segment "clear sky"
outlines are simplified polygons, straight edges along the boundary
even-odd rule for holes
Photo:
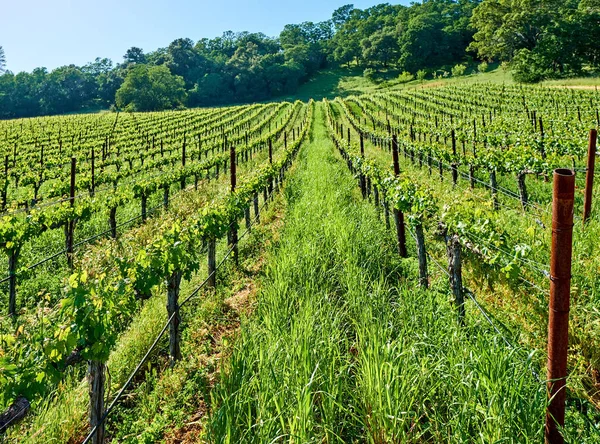
[[[195,0],[0,0],[0,45],[4,48],[7,60],[7,68],[15,73],[43,66],[50,70],[63,65],[71,64],[82,65],[99,57],[107,57],[118,63],[128,48],[137,46],[148,52],[167,45],[176,38],[188,37],[195,41],[205,37],[213,38],[228,30],[239,31],[262,32],[270,36],[277,36],[285,24],[307,21],[316,22],[329,19],[334,9],[351,2],[357,8],[363,9],[386,1],[382,0],[297,0],[293,1],[277,0]],[[395,0],[388,3],[408,3]]]

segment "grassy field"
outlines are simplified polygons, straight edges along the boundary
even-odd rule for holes
[[[321,71],[305,84],[301,85],[295,94],[282,97],[276,100],[298,100],[307,101],[311,98],[318,100],[325,98],[329,100],[338,97],[371,93],[386,90],[399,90],[409,88],[427,88],[441,86],[458,82],[467,84],[484,82],[513,84],[515,83],[510,72],[493,66],[491,70],[485,73],[476,73],[454,78],[452,77],[433,79],[429,78],[424,81],[415,80],[405,83],[400,83],[397,78],[398,71],[387,71],[382,73],[376,81],[371,81],[363,76],[363,69],[355,67],[329,69]],[[542,86],[556,87],[593,88],[600,85],[600,78],[596,77],[564,79],[541,82]]]
[[[216,291],[205,291],[184,310],[182,329],[183,359],[170,367],[166,337],[161,340],[107,421],[108,438],[113,442],[365,442],[374,443],[401,442],[542,442],[548,399],[542,373],[545,364],[547,293],[543,288],[538,294],[489,269],[471,264],[467,253],[463,266],[466,283],[493,312],[490,316],[503,328],[491,327],[468,300],[466,317],[459,322],[445,269],[446,247],[429,228],[427,242],[430,255],[429,290],[419,288],[417,252],[413,238],[408,238],[408,259],[399,258],[395,232],[375,196],[363,199],[356,182],[331,140],[335,127],[325,118],[326,102],[318,103],[307,134],[281,192],[261,215],[261,222],[241,244],[241,266],[226,261]],[[26,420],[9,432],[8,438],[28,442],[80,442],[87,430],[87,389],[83,366],[70,372],[43,402],[37,403]],[[358,69],[326,71],[301,89],[302,99],[372,93],[382,89],[431,88],[455,83],[511,83],[510,74],[498,69],[482,74],[401,84],[390,71],[380,82],[369,82]],[[166,315],[162,285],[129,323],[109,356],[108,400],[118,390],[159,331]],[[541,177],[529,179],[530,215],[521,210],[515,178],[501,176],[498,183],[512,194],[500,199],[499,221],[507,237],[525,242],[550,225],[549,212],[551,185]],[[467,189],[467,181],[452,185],[447,173],[433,174],[405,153],[400,160],[401,173],[432,193],[439,202],[458,202],[486,209],[490,204],[486,188]],[[574,396],[568,400],[567,442],[598,443],[600,418],[593,404]],[[577,225],[574,275],[595,274],[598,219],[596,208],[585,232]],[[571,313],[586,328],[569,331],[574,349],[596,343],[597,303],[588,303],[591,314],[585,320],[576,309]],[[177,214],[196,211],[212,193],[201,187],[172,197]],[[358,144],[358,129],[352,126],[352,116],[338,99],[331,107],[334,122],[343,125],[343,137]],[[595,394],[581,382],[588,374],[587,361],[570,362],[569,392]],[[383,171],[391,168],[389,152],[367,137],[364,157]],[[384,119],[377,100],[367,106],[352,98],[348,107],[360,118]],[[203,259],[199,270],[182,283],[182,294],[189,294],[208,273]],[[535,250],[528,259],[544,267],[548,243],[536,237]],[[254,163],[240,164],[240,172],[249,177],[256,166],[266,161],[267,152],[260,152]],[[454,85],[449,98],[475,95],[475,87],[466,93]],[[482,103],[491,91],[503,88],[480,84]],[[444,93],[444,89],[412,90],[411,95]],[[572,307],[579,307],[586,292],[578,292]],[[226,192],[226,175],[213,185]],[[219,258],[228,250],[224,238],[218,246]],[[169,211],[155,221],[173,221]],[[296,130],[281,139],[297,141]],[[550,90],[553,94],[571,96],[569,91]],[[591,295],[597,282],[589,279]],[[290,125],[299,126],[300,113]],[[535,88],[531,97],[544,96]],[[55,282],[64,280],[55,272]]]
[[[302,153],[297,175],[286,190],[289,209],[277,248],[270,251],[265,281],[253,316],[242,323],[240,337],[213,393],[207,440],[211,442],[445,442],[452,436],[452,442],[497,442],[501,441],[538,442],[542,439],[546,388],[535,380],[517,351],[508,350],[484,325],[474,324],[464,331],[456,321],[456,313],[446,295],[445,281],[434,282],[435,292],[416,291],[415,259],[402,260],[395,254],[393,237],[372,207],[360,199],[356,184],[326,136],[321,104],[317,113],[312,141]]]

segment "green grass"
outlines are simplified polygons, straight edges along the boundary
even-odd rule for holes
[[[510,351],[481,323],[469,323],[465,329],[459,326],[445,280],[436,280],[430,293],[416,289],[414,259],[401,260],[396,256],[392,234],[385,229],[374,208],[360,200],[356,185],[327,138],[322,107],[318,107],[311,143],[303,149],[297,176],[286,192],[289,208],[280,242],[269,254],[267,274],[254,315],[242,324],[241,335],[213,393],[208,440],[212,442],[458,442],[541,442],[546,400],[545,386],[535,381],[520,351]]]
[[[458,82],[467,84],[487,82],[513,84],[515,83],[510,72],[502,69],[497,64],[493,64],[487,73],[472,73],[477,67],[471,67],[466,71],[472,74],[456,77],[432,79],[430,74],[427,80],[423,81],[414,80],[407,83],[400,83],[397,79],[399,72],[395,70],[383,70],[374,82],[363,76],[363,68],[355,67],[348,67],[326,69],[319,72],[305,84],[301,85],[296,93],[281,97],[273,100],[298,100],[307,101],[311,98],[318,101],[324,98],[331,100],[337,97],[344,97],[387,90],[397,90],[409,88],[422,88],[435,87]],[[583,77],[577,78],[556,80],[541,82],[541,86],[562,87],[585,87],[589,88],[600,84],[600,77]]]

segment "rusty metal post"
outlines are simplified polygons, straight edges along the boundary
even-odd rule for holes
[[[398,252],[401,257],[407,257],[405,228],[404,217],[402,212],[396,208],[394,208],[394,217],[396,226],[398,246]],[[392,149],[394,172],[395,176],[398,176],[400,172],[399,165],[397,136],[393,134],[392,139]]]
[[[583,223],[585,224],[591,213],[593,184],[594,180],[594,172],[596,151],[597,131],[596,129],[591,129],[589,134],[588,155],[587,164],[586,181],[584,202]]]
[[[545,439],[547,444],[564,444],[564,439],[558,427],[564,427],[565,413],[567,364],[571,268],[574,193],[575,181],[575,172],[568,169],[556,169],[554,172],[551,255],[550,264],[550,291],[548,337],[548,366],[547,371],[549,405],[547,411],[545,429]]]

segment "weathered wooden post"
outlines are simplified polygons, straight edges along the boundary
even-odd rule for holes
[[[216,285],[216,239],[212,236],[208,238],[207,245],[207,260],[208,258],[207,266],[207,273],[208,271],[207,283],[208,287],[215,289]]]
[[[456,306],[458,311],[459,321],[464,324],[465,313],[464,298],[463,292],[462,277],[461,250],[461,245],[458,235],[454,234],[454,235],[447,237],[448,270],[450,277],[450,282]]]
[[[427,257],[425,245],[425,239],[423,227],[421,221],[415,225],[415,235],[417,248],[419,267],[419,282],[420,286],[424,288],[428,288],[428,278],[427,261]]]
[[[454,129],[452,129],[451,134],[451,138],[453,157],[453,161],[451,166],[452,170],[452,176],[453,186],[456,186],[458,177],[458,170],[456,160],[456,140],[455,133]]]
[[[237,220],[236,216],[233,216],[232,224],[230,230],[230,234],[229,239],[235,264],[238,265],[239,260],[238,239]],[[235,146],[231,144],[230,151],[230,167],[231,189],[231,193],[235,192],[237,182],[236,167],[236,157]]]
[[[1,192],[2,200],[0,211],[4,211],[7,205],[8,176],[8,172],[9,168],[8,169],[9,161],[9,156],[5,154],[4,171],[4,179],[2,183],[2,188]]]
[[[95,153],[93,148],[92,147],[91,154],[91,191],[92,197],[95,193]]]
[[[67,261],[69,268],[73,268],[73,243],[74,227],[75,221],[71,220],[66,223],[65,228],[66,245],[66,249]],[[74,206],[75,194],[76,161],[75,157],[72,156],[71,161],[70,188],[70,194],[69,203],[72,208]]]
[[[360,184],[361,192],[364,200],[366,197],[366,183],[364,174],[360,173]],[[361,130],[360,135],[360,151],[361,157],[364,162],[364,136]]]
[[[272,141],[270,137],[268,146],[269,152],[269,163],[271,166],[273,162],[272,151]],[[268,188],[268,192],[270,196],[272,196],[273,190],[273,179],[270,179],[269,181]]]
[[[105,385],[106,373],[105,375],[106,363],[95,360],[88,360],[88,373],[87,373],[89,397],[89,424],[92,430],[96,429],[89,442],[93,444],[103,444],[105,435],[105,425],[102,419],[104,412],[104,405]]]
[[[584,202],[583,223],[585,224],[591,213],[592,201],[592,194],[594,178],[595,160],[596,153],[597,129],[591,129],[589,134],[588,153],[586,177],[586,181]]]
[[[394,207],[394,217],[396,226],[398,247],[398,252],[401,257],[407,257],[406,242],[405,231],[404,214],[398,209]],[[396,135],[393,135],[392,140],[392,148],[394,171],[395,176],[399,176],[400,171],[399,167],[398,148],[397,138]]]
[[[170,365],[173,366],[178,359],[179,361],[182,357],[180,347],[180,331],[179,327],[181,320],[178,301],[179,297],[182,274],[181,270],[174,270],[168,279],[167,288],[167,313],[169,317],[169,349]]]
[[[549,405],[547,411],[545,429],[545,439],[547,444],[564,444],[564,438],[558,428],[564,428],[565,414],[568,340],[568,330],[570,299],[573,216],[575,177],[574,171],[566,169],[556,169],[554,173],[552,223],[552,234],[550,268],[550,290],[548,336],[548,369],[547,373]]]
[[[517,183],[518,187],[523,210],[527,211],[528,201],[528,193],[526,183],[526,171],[522,171],[517,174]]]

